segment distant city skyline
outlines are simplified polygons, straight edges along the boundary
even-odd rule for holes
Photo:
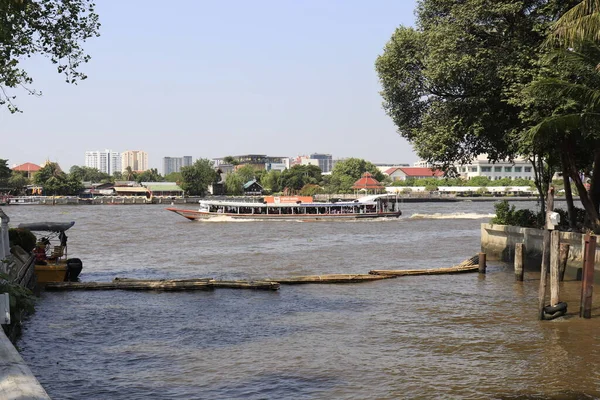
[[[284,2],[273,0],[218,2],[183,0],[175,7],[166,7],[160,1],[133,0],[126,2],[99,2],[96,7],[101,23],[100,36],[83,45],[93,59],[81,69],[90,78],[75,85],[68,85],[48,60],[40,56],[24,60],[23,66],[34,80],[30,87],[44,93],[41,97],[27,95],[26,90],[16,91],[15,103],[23,110],[22,114],[12,114],[0,106],[0,132],[5,139],[0,154],[11,165],[28,162],[57,161],[66,171],[73,165],[81,165],[81,155],[85,150],[111,148],[130,149],[142,148],[148,153],[149,167],[161,170],[163,156],[182,154],[211,159],[230,154],[263,154],[292,156],[317,152],[340,158],[357,157],[376,163],[413,163],[417,158],[409,144],[398,134],[392,120],[384,113],[374,61],[399,25],[413,25],[416,0],[377,0],[370,2],[347,0]]]

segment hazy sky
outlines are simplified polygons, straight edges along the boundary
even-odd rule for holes
[[[129,0],[125,1],[97,1],[97,10],[102,24],[100,37],[89,40],[84,46],[93,59],[82,69],[90,78],[76,85],[67,85],[48,59],[29,60],[26,68],[35,81],[32,87],[43,92],[43,97],[30,96],[18,90],[16,103],[25,112],[16,115],[0,108],[0,158],[9,159],[9,165],[31,162],[39,164],[48,159],[59,162],[64,169],[83,164],[85,150],[143,150],[148,152],[150,166],[162,172],[162,157],[190,155],[194,158],[211,158],[242,154],[262,154],[291,157],[311,153],[331,153],[335,158],[358,157],[374,162],[411,163],[417,160],[410,145],[398,135],[392,121],[383,111],[374,61],[398,25],[413,25],[416,0],[292,0],[166,1]]]

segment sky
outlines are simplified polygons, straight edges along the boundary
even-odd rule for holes
[[[30,87],[43,92],[41,97],[31,96],[22,90],[15,91],[17,104],[24,113],[12,114],[0,107],[0,159],[7,159],[10,166],[27,162],[41,164],[46,160],[57,161],[65,171],[73,165],[84,165],[84,151],[109,149],[114,151],[141,150],[148,152],[149,167],[162,171],[162,158],[190,155],[195,159],[247,154],[292,157],[314,153],[330,153],[336,158],[357,157],[376,163],[412,163],[417,160],[412,148],[397,132],[393,122],[384,112],[374,62],[397,27],[414,25],[416,0],[222,0],[182,0],[174,3],[154,0],[96,1],[101,24],[100,37],[88,40],[83,46],[92,59],[80,69],[89,77],[77,85],[68,85],[47,58],[33,57],[22,64],[34,80]]]

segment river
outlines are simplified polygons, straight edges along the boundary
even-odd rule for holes
[[[408,277],[358,284],[282,286],[277,292],[225,289],[191,292],[134,292],[120,291],[43,293],[18,345],[25,361],[53,399],[393,399],[416,398],[464,399],[565,399],[600,398],[600,309],[595,301],[592,320],[578,318],[580,282],[568,281],[562,285],[562,297],[570,304],[567,318],[541,322],[536,319],[539,273],[527,271],[524,283],[515,282],[511,266],[490,261],[486,276],[475,274]],[[109,281],[115,277],[152,278],[209,277],[220,279],[255,279],[326,273],[365,273],[372,269],[429,268],[452,266],[479,252],[480,226],[494,211],[492,202],[465,202],[457,203],[406,203],[400,219],[346,222],[191,222],[154,205],[100,206],[16,206],[4,208],[14,226],[21,222],[50,221],[77,221],[69,234],[69,254],[84,260],[83,281]],[[535,203],[517,203],[517,207],[535,207]]]

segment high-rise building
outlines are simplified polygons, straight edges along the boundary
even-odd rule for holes
[[[192,166],[192,156],[184,156],[182,157],[163,157],[163,175],[167,175],[174,172],[180,172],[182,167]]]
[[[310,159],[318,161],[318,165],[324,174],[325,173],[332,171],[333,167],[333,162],[332,155],[330,154],[325,154],[315,153],[310,155]]]
[[[141,151],[135,150],[133,151],[129,150],[122,153],[121,156],[121,171],[126,172],[128,167],[130,167],[132,171],[142,172],[148,170],[148,156],[145,151]]]
[[[121,171],[121,157],[120,153],[111,150],[107,149],[103,151],[85,151],[85,167],[95,168],[104,173],[111,175],[116,171]]]

